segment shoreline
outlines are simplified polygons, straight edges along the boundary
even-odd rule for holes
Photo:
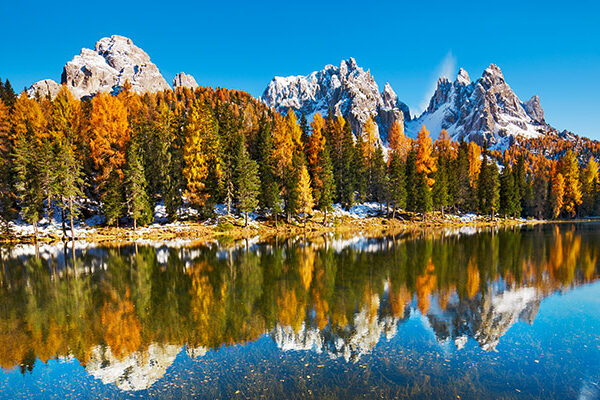
[[[316,213],[304,224],[300,220],[289,223],[279,219],[277,226],[273,220],[260,221],[252,220],[246,228],[241,217],[229,216],[220,216],[216,219],[204,221],[182,221],[164,224],[155,223],[145,227],[140,227],[135,231],[130,227],[76,227],[75,240],[96,243],[132,243],[138,240],[152,240],[156,241],[177,240],[197,241],[225,238],[234,240],[257,236],[264,237],[310,235],[329,233],[367,233],[380,235],[434,229],[456,229],[468,227],[479,228],[505,227],[566,222],[583,222],[588,220],[559,221],[549,220],[492,218],[473,214],[459,216],[447,214],[442,218],[440,213],[429,214],[426,219],[416,215],[409,215],[411,219],[404,219],[373,216],[362,217],[332,216],[326,226],[322,224],[323,216]],[[38,243],[48,244],[72,241],[69,229],[65,238],[61,229],[42,229],[38,234]],[[0,235],[0,246],[27,244],[35,243],[34,234],[13,232]]]

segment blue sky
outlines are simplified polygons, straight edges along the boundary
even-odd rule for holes
[[[400,99],[419,112],[442,71],[454,75],[459,66],[465,68],[475,80],[491,62],[501,67],[507,81],[523,101],[538,93],[548,121],[558,129],[568,129],[585,136],[600,139],[600,5],[590,1],[564,2],[511,0],[500,2],[463,1],[451,2],[419,1],[327,2],[322,1],[286,2],[249,2],[217,1],[141,3],[123,1],[59,2],[33,1],[2,1],[0,5],[2,44],[0,54],[0,78],[9,80],[19,90],[37,80],[47,78],[59,80],[63,65],[84,47],[92,48],[99,38],[113,34],[128,36],[149,54],[169,83],[180,70],[192,74],[201,85],[242,89],[258,97],[274,75],[306,74],[349,57],[355,57],[359,65],[370,70],[382,89],[385,82],[390,82]]]

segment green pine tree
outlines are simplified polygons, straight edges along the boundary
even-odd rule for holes
[[[147,183],[142,158],[141,149],[139,143],[134,139],[131,143],[127,153],[127,164],[125,172],[126,178],[126,198],[128,214],[133,220],[133,226],[136,231],[138,224],[144,226],[152,222],[153,218],[153,208],[147,194]]]
[[[245,145],[244,141],[242,141],[237,157],[238,159],[236,175],[236,194],[239,212],[244,213],[245,225],[248,226],[248,213],[252,212],[257,208],[259,203],[258,198],[260,194],[260,189],[259,168],[257,162],[251,159]]]
[[[83,178],[84,176],[81,163],[75,154],[73,143],[70,138],[63,138],[57,145],[57,151],[55,163],[56,173],[55,187],[54,190],[59,200],[59,204],[62,210],[62,223],[64,236],[66,236],[65,219],[67,209],[68,210],[70,222],[71,237],[74,237],[74,219],[78,216],[81,200],[84,196],[83,189],[84,182]]]
[[[39,160],[37,159],[38,151],[33,141],[27,138],[22,134],[18,134],[13,157],[16,176],[16,183],[17,195],[20,203],[23,219],[34,226],[35,239],[37,242],[38,222],[43,212],[43,196],[41,176],[38,167]],[[27,136],[31,137],[31,134]]]
[[[417,211],[417,196],[418,198],[417,187],[419,182],[416,170],[416,152],[412,148],[408,153],[406,161],[405,171],[406,193],[406,209],[409,211]]]
[[[406,208],[406,188],[405,165],[399,155],[393,154],[392,155],[389,162],[388,171],[389,180],[388,183],[388,192],[389,200],[393,207],[392,218],[395,218],[398,208]]]

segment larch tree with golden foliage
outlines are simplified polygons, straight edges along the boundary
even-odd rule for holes
[[[118,98],[109,94],[99,93],[92,101],[92,110],[90,120],[90,136],[89,141],[90,155],[97,172],[96,181],[103,204],[103,210],[108,224],[118,223],[118,219],[122,216],[124,208],[124,198],[123,183],[124,177],[123,170],[126,160],[126,151],[130,138],[130,132],[126,108]]]
[[[579,167],[577,159],[574,153],[569,149],[561,161],[561,172],[564,178],[564,210],[570,217],[574,217],[577,212],[577,208],[582,202],[581,183],[579,177]]]
[[[211,161],[219,161],[214,159],[216,152],[215,141],[218,145],[217,124],[211,111],[204,105],[195,102],[188,112],[186,124],[184,129],[186,138],[183,155],[185,165],[183,174],[187,182],[185,195],[193,206],[202,207],[206,205],[211,195],[207,187],[211,165]],[[220,174],[220,166],[216,165],[216,167]]]
[[[435,182],[433,175],[437,171],[436,160],[433,151],[433,143],[428,131],[424,125],[419,132],[416,145],[416,158],[415,162],[417,179],[416,184],[416,207],[418,211],[424,214],[432,209],[432,188]]]
[[[307,216],[312,210],[314,205],[313,200],[310,177],[306,166],[302,166],[299,179],[298,186],[298,208],[300,212],[304,214],[302,219],[305,225]]]

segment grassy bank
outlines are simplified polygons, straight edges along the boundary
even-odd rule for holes
[[[305,221],[295,219],[290,223],[281,219],[252,220],[248,226],[244,226],[243,219],[230,216],[222,216],[206,221],[188,221],[162,225],[156,224],[134,230],[130,227],[101,227],[76,229],[76,239],[95,243],[118,242],[130,242],[138,240],[160,241],[177,240],[193,241],[215,239],[221,237],[236,239],[254,236],[268,237],[275,236],[311,235],[332,232],[351,234],[356,233],[383,234],[426,229],[456,229],[464,227],[496,227],[543,223],[545,221],[533,220],[494,218],[474,215],[459,216],[447,214],[443,216],[439,213],[431,213],[426,216],[408,213],[403,213],[394,218],[370,216],[360,218],[344,215],[333,215],[328,218],[327,224],[323,224],[323,215],[317,212]],[[30,232],[22,233],[13,231],[4,233],[0,239],[1,244],[34,243],[34,236]],[[43,243],[62,242],[65,238],[61,230],[42,230],[37,239]],[[67,240],[71,233],[67,230]]]

